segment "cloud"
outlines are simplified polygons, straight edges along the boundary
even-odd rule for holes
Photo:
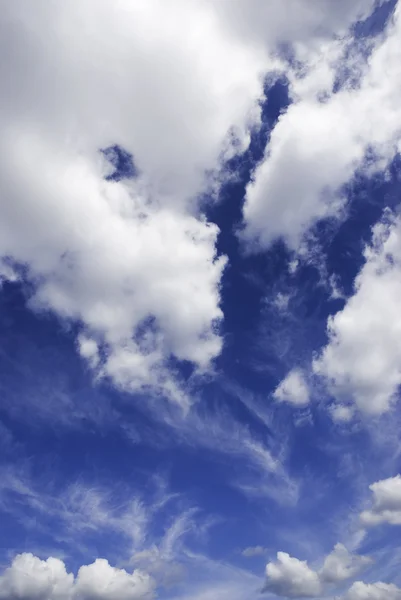
[[[233,30],[236,36],[240,36],[250,44],[267,44],[273,42],[290,42],[298,44],[312,45],[320,38],[330,37],[333,32],[342,32],[355,20],[367,17],[374,7],[374,0],[358,0],[352,3],[343,0],[333,3],[329,0],[305,2],[304,0],[273,0],[267,4],[262,0],[234,0],[228,5],[220,2],[217,6],[218,10],[223,14],[228,26]]]
[[[315,597],[321,593],[322,589],[321,583],[318,574],[309,567],[306,561],[301,561],[284,552],[277,552],[277,562],[272,562],[267,564],[266,569],[267,580],[265,590],[272,592],[280,596],[291,598],[311,597]]]
[[[345,66],[344,50],[349,40],[343,36],[329,42],[323,42],[299,51],[295,55],[302,65],[301,69],[287,71],[293,103],[279,119],[273,131],[263,160],[255,171],[254,179],[248,184],[243,214],[245,227],[244,236],[254,249],[267,248],[276,239],[282,236],[292,249],[299,249],[303,236],[317,220],[339,214],[345,202],[342,186],[353,177],[356,170],[364,168],[364,158],[368,147],[376,154],[378,160],[374,168],[383,169],[399,150],[401,121],[400,94],[398,83],[401,53],[398,41],[401,28],[401,8],[398,3],[393,20],[383,37],[379,38],[368,61],[362,52],[356,59],[353,55],[351,68],[360,71],[360,85],[345,85],[334,93],[334,84],[339,70]]]
[[[218,328],[222,318],[219,286],[226,259],[216,255],[217,227],[205,220],[195,198],[216,179],[206,174],[218,170],[226,157],[248,146],[248,127],[259,120],[258,99],[262,91],[261,76],[270,64],[265,52],[250,48],[227,32],[210,4],[198,0],[190,5],[182,0],[139,2],[106,0],[100,7],[93,0],[75,1],[62,6],[40,0],[34,10],[21,0],[6,7],[0,25],[1,48],[10,58],[1,64],[0,77],[9,83],[2,99],[0,193],[6,200],[0,211],[0,256],[8,258],[0,277],[15,280],[15,272],[34,286],[30,306],[36,310],[51,310],[63,319],[80,323],[77,349],[99,376],[110,376],[118,386],[135,391],[154,386],[177,401],[186,404],[167,365],[170,357],[189,361],[202,370],[220,353],[223,342]],[[138,176],[130,181],[105,180],[110,169],[100,151],[116,143],[133,155]]]
[[[309,390],[302,371],[299,369],[293,369],[278,386],[275,391],[274,394],[275,399],[281,402],[285,402],[297,406],[306,406],[309,402]]]
[[[261,546],[256,546],[254,547],[250,547],[246,548],[241,552],[242,556],[246,557],[247,558],[251,558],[257,556],[261,556],[265,554],[267,549]]]
[[[267,580],[264,590],[272,592],[279,596],[290,598],[313,597],[321,596],[328,584],[339,584],[354,577],[373,561],[368,557],[351,554],[343,544],[336,544],[332,552],[325,558],[322,568],[318,571],[311,569],[307,562],[295,558],[284,552],[277,552],[277,561],[268,563],[266,567]]]
[[[341,399],[353,399],[358,409],[369,414],[380,414],[389,410],[396,397],[396,393],[401,382],[401,352],[398,333],[401,326],[401,313],[399,309],[399,300],[401,289],[401,221],[389,213],[374,227],[372,244],[366,248],[364,253],[366,261],[355,281],[355,291],[342,310],[328,319],[328,331],[329,343],[314,363],[314,371],[327,379],[331,391],[341,405]]]
[[[338,583],[354,577],[373,562],[369,557],[354,555],[349,552],[343,544],[336,544],[332,552],[326,557],[322,568],[319,573],[321,580],[328,583]]]
[[[287,41],[309,48],[315,42],[346,28],[359,17],[368,15],[374,5],[373,0],[318,4],[292,0],[265,4],[259,0],[218,5],[208,0],[131,2],[124,0],[102,2],[74,0],[62,6],[41,0],[32,8],[22,0],[16,0],[3,10],[0,34],[2,52],[9,58],[1,63],[0,78],[7,83],[2,99],[0,193],[6,200],[0,211],[0,240],[1,280],[21,278],[34,286],[30,306],[36,310],[51,310],[61,318],[80,324],[77,349],[99,377],[107,376],[122,388],[132,391],[145,390],[149,385],[186,407],[188,402],[169,368],[170,357],[190,362],[200,370],[206,369],[222,349],[220,294],[221,275],[227,260],[216,252],[218,228],[203,217],[196,197],[225,178],[219,172],[226,159],[249,146],[249,128],[259,123],[263,76],[279,64],[274,55],[278,42]],[[130,181],[106,179],[111,170],[100,151],[118,145],[134,157],[136,176]],[[245,218],[254,223],[252,192],[249,187]],[[258,169],[255,191],[266,177]],[[301,106],[298,117],[304,123],[305,111]],[[270,163],[280,159],[274,149]],[[306,220],[303,208],[296,219]],[[338,133],[340,143],[349,139]],[[283,119],[279,128],[288,129]],[[273,227],[280,229],[279,217]],[[333,167],[342,176],[344,169]],[[278,128],[272,140],[280,137]],[[333,150],[335,158],[344,155]]]
[[[24,525],[30,539],[34,539],[34,532],[40,530],[41,534],[53,543],[63,543],[75,553],[87,554],[86,544],[96,540],[99,545],[104,537],[118,541],[117,546],[110,543],[107,548],[113,560],[121,559],[121,555],[133,557],[132,563],[149,573],[174,562],[183,554],[187,536],[196,536],[204,523],[198,524],[197,507],[183,507],[183,497],[170,491],[166,482],[161,476],[155,475],[150,479],[146,495],[144,491],[121,483],[113,485],[113,490],[86,482],[80,481],[56,487],[49,474],[41,480],[41,485],[33,481],[21,464],[18,468],[2,469],[0,485],[0,510]],[[155,533],[153,526],[155,520],[160,524]]]
[[[363,511],[360,516],[362,523],[366,526],[372,526],[387,523],[391,525],[401,525],[401,475],[376,482],[369,486],[373,494],[373,507],[369,510]]]
[[[74,595],[84,599],[114,600],[117,597],[122,600],[148,599],[153,598],[154,584],[153,580],[146,574],[136,570],[131,574],[127,573],[124,569],[118,569],[110,566],[106,560],[102,559],[98,559],[91,565],[87,566],[83,566],[79,569],[75,584]]]
[[[380,582],[368,584],[358,581],[353,584],[348,592],[344,597],[345,600],[399,600],[401,597],[401,589],[394,585]]]
[[[7,600],[15,599],[24,600],[112,600],[117,597],[121,600],[149,600],[153,598],[154,582],[148,575],[137,570],[130,574],[124,570],[110,566],[107,560],[97,559],[93,564],[80,567],[77,576],[67,572],[64,562],[59,559],[50,557],[46,560],[41,560],[28,552],[17,556],[0,577],[0,598]]]

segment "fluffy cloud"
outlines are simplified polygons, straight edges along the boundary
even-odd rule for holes
[[[67,573],[64,563],[60,560],[55,558],[49,558],[46,560],[41,560],[31,554],[28,553],[17,556],[10,567],[0,577],[0,598],[7,600],[19,599],[24,600],[69,600],[72,596],[72,592],[74,581],[73,575]]]
[[[228,33],[208,2],[175,0],[168,4],[160,0],[133,3],[128,0],[114,2],[74,1],[64,5],[40,0],[33,8],[27,1],[19,0],[6,6],[0,24],[1,51],[9,60],[1,61],[0,73],[6,93],[2,94],[0,192],[0,234],[1,278],[14,279],[18,273],[33,284],[32,308],[53,311],[63,318],[81,323],[82,331],[77,348],[90,365],[128,389],[139,389],[151,382],[181,400],[162,366],[171,356],[190,361],[203,370],[221,350],[222,341],[217,328],[221,319],[219,284],[226,259],[216,257],[217,227],[204,220],[195,199],[209,184],[207,174],[218,168],[221,160],[235,151],[248,145],[248,125],[258,119],[257,101],[261,93],[261,73],[270,67],[264,51],[251,48]],[[130,182],[104,180],[110,171],[99,151],[116,143],[133,154],[138,177]]]
[[[302,371],[298,369],[293,369],[279,385],[274,392],[275,399],[281,402],[286,402],[298,406],[306,406],[309,402],[309,390]]]
[[[121,600],[146,600],[153,597],[153,592],[154,584],[151,578],[146,574],[136,570],[131,574],[127,573],[124,569],[118,569],[110,566],[106,560],[102,559],[97,559],[92,565],[86,566],[82,566],[79,570],[75,583],[74,595],[78,598],[94,600],[113,600],[118,597]]]
[[[343,310],[328,319],[328,327],[329,343],[314,364],[315,372],[327,378],[333,394],[337,400],[352,398],[360,410],[372,414],[381,414],[389,409],[401,382],[401,350],[399,342],[399,332],[401,328],[401,313],[399,305],[401,290],[401,223],[399,219],[389,216],[374,228],[372,245],[365,250],[366,263],[356,279],[354,295],[348,300]]]
[[[306,561],[302,561],[283,552],[277,553],[277,561],[268,563],[266,567],[267,580],[265,589],[281,596],[289,598],[316,597],[323,593],[325,586],[332,584],[338,584],[352,578],[359,573],[372,562],[370,558],[351,554],[342,544],[337,544],[329,555],[325,558],[322,568],[318,571],[311,569]]]
[[[264,159],[256,171],[254,179],[248,186],[244,209],[245,237],[266,248],[275,239],[282,236],[292,248],[297,249],[304,234],[318,219],[337,214],[342,205],[341,186],[351,178],[358,167],[362,167],[366,149],[372,147],[380,159],[379,168],[383,168],[399,149],[401,120],[399,77],[401,58],[399,40],[401,28],[401,8],[398,4],[393,21],[385,37],[378,42],[368,61],[361,57],[352,56],[352,69],[360,74],[361,83],[357,86],[344,85],[337,93],[333,93],[335,78],[344,58],[344,41],[335,40],[298,53],[298,58],[305,60],[301,78],[297,72],[290,74],[290,89],[294,102],[280,119],[273,131]]]
[[[368,584],[359,581],[353,584],[348,592],[345,596],[345,600],[399,600],[401,597],[401,589],[394,585],[380,582],[376,583]]]
[[[7,600],[17,599],[22,600],[113,600],[117,598],[121,600],[150,600],[153,596],[154,582],[148,575],[137,570],[130,574],[123,569],[113,568],[105,559],[97,559],[93,564],[81,567],[76,577],[66,571],[63,561],[55,558],[42,560],[28,553],[17,555],[10,567],[0,577],[0,598]]]
[[[333,550],[326,558],[322,568],[319,573],[322,580],[329,583],[338,583],[350,579],[359,573],[373,561],[369,557],[354,555],[349,552],[343,544],[336,544]]]
[[[265,589],[278,595],[290,598],[310,597],[314,597],[320,594],[322,590],[321,583],[318,574],[309,567],[306,561],[301,561],[284,552],[277,552],[277,562],[272,562],[267,564],[266,569],[267,580]]]
[[[165,2],[161,0],[102,2],[75,0],[64,5],[40,0],[34,6],[24,0],[17,0],[5,6],[0,26],[0,49],[8,58],[0,64],[0,76],[5,83],[2,98],[0,166],[0,235],[1,279],[14,279],[19,275],[34,285],[31,307],[53,311],[60,317],[80,323],[82,330],[76,345],[90,366],[125,388],[136,390],[152,383],[180,402],[185,401],[165,369],[171,355],[205,369],[223,347],[218,328],[221,317],[219,284],[226,259],[215,256],[218,228],[202,219],[196,200],[198,194],[216,182],[221,161],[248,146],[250,125],[258,121],[262,76],[278,62],[269,58],[277,42],[286,40],[307,47],[335,31],[345,30],[355,18],[370,13],[374,0],[318,4],[296,0],[268,3],[241,0],[219,4],[205,0]],[[107,168],[98,152],[116,143],[133,154],[138,177],[129,183],[104,180]],[[253,221],[252,192],[248,189],[248,222]],[[266,176],[257,174],[255,190]],[[275,184],[267,178],[272,198]],[[280,215],[274,227],[280,228]]]
[[[364,525],[368,526],[377,525],[383,523],[388,523],[392,525],[401,525],[401,475],[374,483],[369,487],[373,494],[373,507],[369,510],[361,512],[361,520]]]

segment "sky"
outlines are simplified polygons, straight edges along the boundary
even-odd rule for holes
[[[0,15],[0,576],[0,600],[239,600],[316,598],[322,600],[401,600],[401,407],[401,0],[68,0],[5,0]]]

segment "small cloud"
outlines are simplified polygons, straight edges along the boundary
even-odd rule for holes
[[[279,385],[274,392],[274,398],[280,402],[284,402],[298,406],[304,406],[308,404],[310,400],[309,389],[304,377],[302,370],[298,369],[293,369]]]
[[[241,554],[245,557],[248,558],[265,555],[267,549],[261,546],[257,546],[253,547],[249,547],[244,549]]]
[[[334,422],[341,423],[341,422],[346,423],[351,421],[353,417],[354,413],[354,409],[352,407],[340,404],[334,405],[330,408],[330,413],[332,418]]]

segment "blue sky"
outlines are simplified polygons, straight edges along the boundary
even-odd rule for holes
[[[0,21],[1,129],[0,202],[0,600],[251,600],[259,598],[314,598],[332,600],[401,599],[399,528],[401,524],[401,464],[399,392],[401,383],[401,223],[399,210],[401,193],[401,5],[398,1],[264,0],[121,1],[15,2],[5,4]]]

